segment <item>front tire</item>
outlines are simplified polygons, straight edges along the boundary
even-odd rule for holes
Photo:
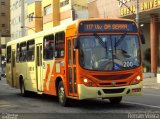
[[[62,81],[61,81],[58,86],[58,95],[59,103],[63,106],[67,106],[68,104],[68,100],[66,96],[64,86]]]
[[[118,104],[122,101],[122,97],[115,97],[113,98],[109,98],[109,101],[113,104]]]

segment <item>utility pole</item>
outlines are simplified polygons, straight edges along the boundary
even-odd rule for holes
[[[139,0],[136,0],[136,22],[138,29],[139,27]]]

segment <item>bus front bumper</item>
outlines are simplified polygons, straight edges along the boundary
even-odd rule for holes
[[[101,98],[107,98],[116,97],[127,96],[138,95],[142,95],[142,88],[143,86],[141,81],[139,84],[126,86],[116,87],[88,87],[83,84],[78,84],[79,99],[81,100],[86,99]]]

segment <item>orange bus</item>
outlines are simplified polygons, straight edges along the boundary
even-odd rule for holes
[[[25,97],[28,93],[28,91],[35,92],[39,94],[47,94],[57,96],[61,105],[65,106],[70,103],[69,98],[79,100],[96,98],[109,99],[111,103],[120,103],[123,96],[136,95],[141,95],[142,85],[142,71],[141,48],[141,42],[145,42],[143,36],[139,31],[134,21],[125,19],[88,19],[86,20],[81,20],[73,21],[72,23],[58,26],[44,31],[15,40],[11,41],[7,43],[7,54],[6,75],[7,83],[13,87],[20,88],[21,94]]]

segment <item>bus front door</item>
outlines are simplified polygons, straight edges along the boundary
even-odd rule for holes
[[[37,87],[37,91],[42,91],[42,44],[37,44],[36,47],[36,79]]]
[[[70,96],[78,97],[76,96],[78,96],[77,91],[77,87],[76,72],[77,72],[76,69],[76,51],[73,50],[74,38],[69,38],[67,41],[67,47],[68,45],[67,50],[68,57],[67,60],[68,60],[67,63],[68,61],[67,72],[68,70],[67,75],[68,73],[67,77],[68,81],[67,79],[68,82],[67,85],[68,83],[69,95]]]

